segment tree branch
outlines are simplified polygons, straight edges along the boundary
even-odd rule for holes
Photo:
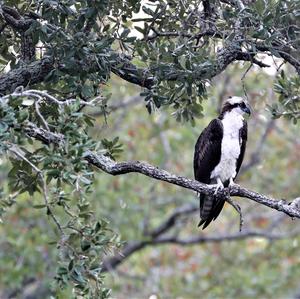
[[[11,7],[3,5],[4,6],[1,6],[3,16],[7,23],[13,28],[19,31],[25,31],[29,28],[32,23],[33,20],[29,18],[25,18],[21,16],[17,10]]]
[[[27,65],[24,65],[16,69],[10,71],[1,75],[0,76],[0,95],[3,95],[7,93],[13,92],[17,87],[22,86],[26,87],[26,86],[42,82],[45,78],[50,72],[50,71],[54,69],[54,64],[51,58],[47,56],[40,60]]]
[[[201,38],[205,36],[215,37],[220,38],[224,38],[221,33],[211,29],[211,28],[208,29],[204,31],[202,31],[198,33],[193,34],[184,32],[170,31],[164,31],[164,32],[156,30],[155,28],[151,28],[154,33],[154,35],[148,36],[147,40],[152,40],[158,37],[186,37],[190,39],[197,39]]]
[[[19,86],[26,86],[38,83],[43,82],[45,78],[54,68],[63,68],[54,63],[53,59],[47,56],[46,55],[43,59],[10,71],[0,76],[0,95],[12,92]],[[199,64],[195,69],[193,76],[195,80],[210,79],[214,77],[225,70],[228,65],[235,61],[250,61],[262,67],[266,67],[269,66],[255,59],[253,55],[244,52],[236,45],[232,44],[218,51],[213,63],[208,66],[207,63]],[[132,63],[129,58],[119,55],[116,64],[111,67],[111,71],[121,78],[129,82],[146,88],[151,89],[155,83],[155,67],[152,70],[139,68]],[[163,80],[175,81],[178,80],[183,81],[191,75],[184,72],[173,71],[163,75]],[[94,72],[97,68],[92,64],[85,64],[86,70],[88,72]]]
[[[176,208],[170,216],[156,228],[145,235],[147,236],[151,236],[151,238],[155,238],[161,235],[167,231],[174,226],[178,218],[183,215],[187,215],[192,213],[198,211],[199,208],[198,205],[191,204],[187,204],[180,207]]]
[[[175,244],[183,246],[187,246],[203,244],[210,243],[219,243],[225,241],[229,242],[243,240],[249,238],[257,237],[264,238],[268,240],[274,240],[290,238],[291,236],[298,235],[298,232],[289,234],[281,233],[271,233],[266,231],[252,230],[247,230],[247,231],[231,234],[220,235],[214,236],[206,236],[200,235],[194,236],[187,238],[182,238],[175,236],[163,236],[151,239],[152,240],[136,241],[132,241],[127,243],[121,252],[114,256],[106,259],[103,262],[101,271],[104,272],[111,271],[122,263],[134,253],[143,249],[147,246],[152,246],[166,244]]]
[[[254,44],[257,50],[258,50],[262,52],[269,52],[272,54],[275,50],[278,54],[282,58],[294,67],[298,74],[299,76],[300,74],[300,61],[298,57],[297,59],[297,50],[294,50],[290,47],[284,43],[279,41],[275,41],[270,44],[268,44],[261,42],[256,42],[250,41],[250,45]]]
[[[225,70],[228,65],[235,61],[249,61],[256,64],[261,67],[267,67],[267,65],[255,58],[256,50],[252,53],[242,51],[241,46],[241,42],[246,40],[239,40],[239,35],[237,34],[235,39],[216,53],[216,56],[211,65],[204,63],[198,65],[193,73],[194,80],[211,79]],[[0,76],[0,94],[4,94],[12,91],[21,85],[25,87],[33,84],[43,82],[50,71],[56,68],[63,68],[57,64],[55,65],[53,59],[45,56],[42,60],[20,67]],[[155,83],[156,68],[149,69],[139,68],[131,62],[131,57],[121,55],[112,51],[112,53],[116,60],[115,64],[111,66],[111,71],[121,78],[129,82],[146,88],[151,89]],[[38,16],[23,17],[13,8],[6,6],[2,6],[3,16],[7,24],[16,30],[24,33]],[[280,56],[291,64],[300,74],[300,62],[292,55],[289,47],[276,42],[270,46],[260,42],[249,40],[250,47],[254,46],[258,50],[263,53],[271,51],[272,54],[272,48],[278,52]],[[160,32],[153,29],[155,36],[168,36],[173,37],[182,35],[191,38],[198,39],[203,36],[207,36],[223,38],[222,34],[213,28],[209,28],[195,35],[190,35],[186,32]],[[177,70],[173,72],[164,73],[160,75],[162,80],[173,81],[175,80],[184,81],[191,75]],[[78,64],[83,66],[87,72],[95,72],[98,66],[90,62],[94,59],[87,58],[88,63],[78,61]],[[223,2],[234,6],[241,10],[244,6],[243,1],[238,0],[222,1]],[[23,52],[26,52],[29,60],[32,58],[33,54],[25,47]],[[203,1],[205,4],[209,1]]]
[[[165,234],[172,229],[180,217],[190,215],[198,210],[198,206],[194,204],[186,204],[175,209],[172,214],[167,217],[162,223],[145,235],[146,237],[150,237],[150,240],[131,241],[126,244],[121,252],[117,253],[112,257],[109,257],[104,260],[102,267],[102,272],[111,271],[117,267],[133,254],[138,251],[139,251],[148,246],[153,246],[170,243],[176,244],[182,246],[197,245],[197,244],[221,242],[226,241],[237,241],[249,238],[259,237],[269,240],[285,239],[299,235],[299,231],[298,229],[290,231],[287,233],[274,233],[273,230],[280,224],[283,219],[283,214],[279,215],[270,223],[268,227],[262,230],[249,229],[239,233],[231,234],[223,234],[211,237],[209,236],[192,236],[192,237],[183,239],[173,235],[166,236]]]
[[[238,42],[232,42],[231,44],[219,50],[214,60],[209,66],[206,62],[195,67],[195,69],[192,75],[194,80],[210,79],[214,77],[222,72],[226,69],[228,65],[235,61],[249,61],[258,65],[261,67],[267,67],[269,66],[255,59],[254,55],[250,53],[244,52],[240,49]],[[181,71],[181,73],[177,70],[173,72],[168,71],[168,73],[163,73],[162,78],[163,80],[174,81],[178,80],[183,82],[188,79],[191,75],[190,73],[186,73],[186,71]],[[155,71],[155,69],[152,70]]]
[[[116,64],[116,66],[112,66],[112,72],[124,80],[129,82],[146,88],[151,89],[154,83],[154,76],[149,70],[136,67],[134,64],[132,64],[129,58],[120,56]]]
[[[139,173],[149,177],[175,185],[191,190],[209,195],[213,195],[215,191],[215,187],[201,183],[197,181],[180,176],[177,176],[162,169],[160,169],[145,162],[136,161],[122,162],[117,162],[102,154],[99,154],[89,151],[84,153],[84,158],[92,165],[111,175],[120,175],[130,173]],[[218,191],[218,196],[222,196],[225,198],[229,191],[229,196],[237,196],[247,198],[258,203],[284,213],[291,217],[300,218],[300,196],[289,203],[284,200],[278,200],[242,187],[238,185],[234,185],[228,190],[225,189]],[[41,128],[37,128],[34,124],[30,123],[24,130],[27,135],[38,139],[48,144],[53,143],[57,144],[57,145],[65,143],[65,139],[63,135],[50,132]]]
[[[215,188],[209,185],[203,184],[197,181],[185,178],[181,176],[177,176],[166,171],[153,166],[145,162],[136,161],[128,162],[116,162],[103,155],[98,155],[91,152],[87,153],[85,158],[93,165],[107,173],[114,175],[119,175],[134,172],[140,173],[152,178],[163,181],[188,189],[209,195],[213,195]],[[284,200],[277,200],[242,187],[238,185],[236,185],[230,188],[229,193],[232,196],[238,196],[247,198],[266,206],[282,212],[292,217],[300,218],[300,202],[299,198],[289,203]],[[224,197],[223,192],[219,190],[220,196]]]
[[[24,62],[28,62],[32,61],[35,57],[35,46],[33,43],[31,34],[26,34],[26,30],[30,27],[34,20],[32,14],[30,18],[21,16],[17,10],[11,7],[3,5],[0,9],[2,8],[2,14],[4,18],[8,25],[9,25],[16,31],[20,33],[21,41],[21,58]]]

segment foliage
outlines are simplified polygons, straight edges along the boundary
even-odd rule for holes
[[[69,280],[73,283],[77,294],[86,295],[90,297],[104,298],[108,296],[108,291],[100,287],[102,279],[101,271],[101,254],[114,245],[115,235],[108,229],[105,220],[98,221],[90,207],[86,198],[91,192],[91,187],[93,179],[93,172],[84,158],[84,152],[95,149],[96,143],[88,136],[86,132],[91,124],[90,118],[79,112],[80,104],[76,103],[61,107],[52,103],[51,109],[42,106],[38,109],[33,109],[34,101],[27,98],[17,98],[13,96],[6,102],[2,101],[2,121],[8,120],[3,127],[3,150],[14,154],[10,158],[11,168],[7,176],[8,180],[8,191],[15,192],[19,195],[26,192],[32,196],[37,192],[44,192],[44,202],[34,204],[33,208],[42,209],[54,219],[60,233],[54,242],[58,244],[60,262],[55,279],[62,288]],[[29,120],[42,125],[45,121],[49,127],[56,126],[56,131],[62,133],[69,140],[68,147],[51,146],[40,144],[33,144],[32,140],[27,138],[23,130]],[[63,226],[56,218],[54,210],[64,211]],[[11,199],[4,198],[1,202],[4,207],[11,204]],[[96,283],[96,287],[92,289],[88,288],[93,279]],[[40,118],[40,109],[43,113],[42,122]],[[14,144],[19,144],[18,148]]]
[[[279,102],[273,105],[271,110],[274,117],[279,117],[284,116],[289,119],[293,121],[295,125],[300,117],[300,100],[299,96],[300,90],[300,80],[299,76],[288,77],[287,78],[283,70],[278,78],[277,82],[274,86],[274,91],[279,94]]]
[[[171,107],[175,119],[189,121],[195,126],[197,118],[212,116],[210,108],[217,105],[214,93],[217,88],[213,78],[239,61],[245,61],[251,67],[237,70],[245,88],[245,77],[252,66],[267,67],[257,54],[266,54],[288,64],[294,74],[288,76],[282,71],[273,89],[279,94],[278,101],[267,103],[274,117],[284,116],[296,122],[299,117],[299,47],[297,18],[299,14],[299,1],[278,0],[262,1],[206,1],[186,0],[182,1],[98,0],[36,0],[30,1],[0,0],[0,94],[0,149],[3,178],[0,202],[0,215],[5,233],[0,242],[3,260],[0,264],[1,273],[5,273],[0,283],[10,290],[18,292],[32,279],[43,273],[48,290],[51,279],[55,281],[51,286],[53,296],[64,298],[108,298],[111,291],[103,285],[102,262],[107,254],[120,246],[120,239],[110,227],[109,220],[124,240],[142,237],[123,224],[142,225],[145,218],[149,217],[146,207],[154,213],[154,207],[159,210],[150,225],[157,224],[169,209],[153,205],[148,195],[156,188],[165,200],[174,195],[173,208],[183,197],[156,184],[149,186],[142,178],[133,183],[125,178],[115,182],[104,176],[99,179],[85,157],[88,152],[101,152],[116,160],[120,154],[129,159],[137,159],[139,151],[143,152],[143,159],[153,158],[158,164],[167,163],[165,155],[177,155],[186,163],[192,154],[179,152],[176,140],[195,142],[189,125],[179,135],[178,126],[164,109]],[[134,116],[110,113],[108,104],[129,94],[139,92],[149,113],[160,108],[163,118],[156,120],[157,114],[151,117],[140,110],[129,110]],[[168,148],[162,134],[166,129],[174,136],[167,154],[151,145],[159,140]],[[55,135],[60,141],[54,144],[30,134],[33,127]],[[137,91],[131,85],[121,86],[126,94],[120,88],[120,78],[143,88]],[[248,95],[254,86],[267,87],[258,80],[245,89]],[[124,221],[123,210],[129,205],[134,210]],[[139,149],[140,138],[130,142],[138,133],[146,143]],[[180,173],[188,164],[174,163]],[[16,269],[12,269],[18,254],[22,256]],[[112,124],[118,129],[107,132],[104,127]],[[244,94],[244,89],[234,89],[233,93]],[[36,260],[30,256],[32,247],[37,256]],[[259,187],[264,183],[256,180],[253,185]],[[137,206],[143,212],[139,215],[135,210]],[[98,199],[104,209],[97,207]],[[49,222],[40,215],[48,215]],[[127,143],[123,153],[123,142]],[[124,193],[117,193],[119,187]]]
[[[152,295],[158,298],[199,298],[200,291],[203,298],[272,298],[275,289],[279,297],[293,297],[298,289],[299,261],[299,235],[282,240],[268,240],[260,237],[230,242],[209,243],[183,246],[175,244],[153,245],[131,255],[116,271],[106,275],[106,283],[112,287],[115,298],[148,298]],[[176,126],[175,120],[168,117],[169,111],[163,111],[149,118],[141,105],[114,113],[108,120],[126,115],[117,128],[106,128],[105,135],[109,136],[117,130],[124,141],[124,160],[134,159],[152,161],[153,164],[162,166],[186,177],[192,177],[192,157],[195,138],[215,115],[220,98],[229,94],[243,94],[243,87],[239,84],[241,75],[247,67],[235,66],[228,69],[226,74],[217,78],[210,89],[210,101],[204,106],[205,118],[197,121],[196,128],[189,125]],[[105,194],[106,199],[101,204],[102,213],[118,231],[124,240],[149,240],[144,231],[156,228],[178,207],[187,203],[195,203],[194,194],[165,184],[155,182],[137,175],[102,178],[96,182],[95,198],[99,198]],[[276,125],[270,132],[261,152],[259,161],[239,177],[239,184],[281,198],[292,198],[298,196],[300,188],[299,179],[299,140],[297,133],[299,128],[290,124],[283,119],[276,119]],[[276,102],[271,93],[273,77],[253,70],[248,73],[246,82],[248,93],[253,109],[253,115],[249,120],[249,138],[244,165],[248,165],[265,130],[267,123],[271,121],[271,115],[263,108]],[[180,218],[166,236],[177,236],[188,239],[194,236],[217,236],[238,232],[238,218],[232,207],[226,206],[221,218],[215,221],[208,231],[200,231],[196,228],[198,221],[198,212]],[[239,198],[245,219],[243,231],[264,229],[268,232],[280,232],[287,236],[289,232],[297,230],[297,220],[293,221],[283,217],[278,227],[275,227],[276,215],[268,210]],[[170,153],[162,144],[161,133],[170,146]],[[112,101],[119,101],[117,95]]]

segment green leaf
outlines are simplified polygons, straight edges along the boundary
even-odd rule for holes
[[[68,273],[68,271],[64,266],[63,268],[62,266],[57,269],[57,274],[60,275],[64,275]]]
[[[81,247],[82,251],[86,251],[90,249],[91,247],[91,242],[85,239],[84,238],[81,242]]]

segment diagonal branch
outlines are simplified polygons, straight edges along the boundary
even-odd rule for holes
[[[154,179],[162,181],[185,188],[191,190],[209,195],[213,195],[215,191],[215,187],[210,186],[191,179],[173,174],[145,162],[136,161],[122,162],[117,162],[102,154],[98,154],[90,151],[84,152],[84,158],[92,165],[111,175],[121,175],[129,173],[139,173]],[[297,198],[290,202],[288,202],[282,199],[278,200],[273,198],[242,187],[238,185],[234,185],[228,190],[225,189],[226,193],[232,196],[237,196],[247,198],[258,203],[286,214],[291,217],[300,218],[300,197]],[[53,143],[58,145],[65,143],[65,137],[61,134],[57,134],[35,126],[34,124],[30,123],[25,129],[25,133],[30,136],[40,140],[48,144]],[[224,191],[218,191],[218,195],[226,198]]]
[[[176,235],[166,235],[174,226],[180,217],[188,215],[197,211],[198,209],[196,204],[186,204],[177,208],[160,224],[146,235],[147,240],[131,241],[124,245],[123,249],[119,252],[116,252],[114,256],[108,257],[103,261],[102,268],[102,272],[111,271],[127,260],[130,256],[146,247],[170,243],[182,246],[199,245],[209,243],[216,243],[226,241],[237,241],[249,238],[253,238],[257,237],[272,241],[275,240],[293,237],[299,235],[299,230],[297,229],[290,231],[287,233],[274,233],[273,231],[280,223],[283,219],[284,214],[277,216],[275,222],[273,220],[268,227],[262,230],[252,229],[246,229],[245,231],[238,233],[228,233],[211,236],[203,235],[199,236],[195,235],[188,238],[183,238]]]
[[[166,171],[153,166],[145,162],[136,161],[126,162],[116,162],[103,155],[98,155],[89,151],[85,157],[88,162],[107,173],[114,175],[119,175],[134,172],[140,173],[149,177],[176,185],[188,189],[209,195],[213,195],[215,188],[211,186],[181,176],[177,176]],[[291,217],[300,218],[300,197],[289,203],[284,200],[277,200],[271,197],[269,197],[242,187],[238,185],[230,187],[229,194],[232,196],[237,196],[244,197],[271,208],[285,213]],[[222,197],[223,191],[218,191]]]
[[[129,242],[124,246],[123,250],[114,256],[106,259],[103,262],[101,271],[104,272],[111,271],[117,267],[133,254],[143,249],[148,246],[152,246],[166,244],[175,244],[183,246],[187,246],[204,244],[211,243],[219,243],[225,241],[231,242],[232,241],[237,241],[255,237],[263,238],[269,240],[286,239],[299,234],[298,232],[284,233],[273,233],[263,230],[264,231],[256,230],[246,230],[246,231],[237,233],[212,236],[197,235],[187,238],[183,238],[175,236],[161,236],[150,240],[138,241],[133,241]]]
[[[196,205],[192,204],[187,204],[189,205],[184,205],[175,209],[171,215],[163,222],[157,227],[145,235],[150,236],[152,237],[150,238],[155,238],[161,235],[166,232],[176,224],[177,219],[181,216],[190,214],[197,211],[200,208]]]
[[[256,49],[262,52],[269,52],[272,54],[275,50],[278,54],[282,58],[294,67],[298,74],[300,75],[300,60],[298,56],[299,50],[295,50],[291,47],[290,47],[283,42],[277,41],[275,41],[270,44],[259,42],[254,42],[254,43],[251,41],[250,45],[254,44],[256,48]]]

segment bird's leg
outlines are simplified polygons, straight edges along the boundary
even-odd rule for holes
[[[236,186],[238,184],[234,183],[233,178],[234,177],[231,177],[229,181],[229,188],[232,187]]]
[[[217,184],[213,185],[217,187],[216,188],[214,194],[215,196],[217,194],[219,190],[223,190],[224,188],[224,186],[220,178],[217,178]]]

